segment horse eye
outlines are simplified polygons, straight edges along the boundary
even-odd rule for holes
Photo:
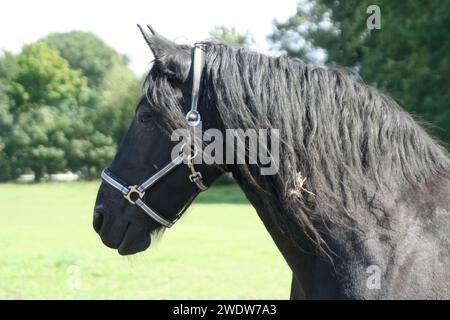
[[[139,121],[142,123],[147,123],[151,121],[152,119],[152,114],[147,112],[144,112],[139,115]]]

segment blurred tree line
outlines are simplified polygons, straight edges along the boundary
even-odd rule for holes
[[[87,179],[98,177],[99,172],[112,158],[120,141],[133,115],[133,109],[141,92],[139,79],[129,70],[126,57],[119,54],[92,33],[81,32],[54,33],[34,43],[24,46],[21,52],[16,55],[5,51],[0,56],[0,181],[12,180],[24,173],[33,172],[37,182],[46,174],[68,171],[79,172]]]
[[[240,46],[250,46],[254,44],[255,40],[253,34],[247,31],[243,34],[238,32],[235,28],[223,25],[218,25],[211,29],[209,33],[212,38],[219,40],[231,45]]]
[[[47,174],[69,171],[80,173],[82,178],[89,179],[98,178],[101,169],[110,162],[133,116],[135,104],[142,93],[140,79],[129,70],[127,58],[114,50],[92,33],[75,31],[66,33],[53,33],[44,38],[23,47],[21,52],[16,55],[9,52],[0,53],[0,181],[16,180],[23,173],[34,173],[35,181],[39,181]],[[233,28],[218,26],[210,31],[211,36],[235,45],[251,45],[254,41],[250,33],[240,34]]]
[[[18,55],[7,52],[0,53],[0,181],[15,180],[20,174],[33,172],[37,181],[47,174],[65,171],[80,172],[85,179],[97,178],[100,170],[111,160],[133,115],[133,110],[141,91],[139,78],[129,70],[127,58],[118,53],[93,34],[84,32],[53,33],[34,43],[25,46]],[[329,66],[347,66],[360,75],[364,80],[388,93],[410,112],[432,124],[428,129],[444,142],[450,143],[450,110],[448,103],[450,96],[450,0],[427,2],[417,1],[399,2],[383,0],[368,1],[364,0],[300,0],[295,14],[285,22],[274,21],[274,33],[269,36],[274,48],[309,62],[319,62]],[[209,32],[212,37],[234,45],[252,45],[255,41],[250,33],[240,34],[233,27],[217,26]],[[368,5],[378,5],[381,12],[381,29],[369,30],[366,23],[371,14],[367,12]],[[321,61],[321,52],[325,58]]]
[[[298,3],[296,14],[284,22],[275,21],[275,29],[270,38],[274,48],[285,52],[290,56],[300,58],[308,62],[316,62],[321,53],[325,53],[325,65],[330,66],[343,66],[352,68],[355,72],[360,74],[364,81],[381,89],[397,100],[405,109],[431,125],[428,129],[433,135],[449,146],[450,140],[450,9],[450,0],[430,1],[348,0],[344,1],[330,0],[303,0]],[[367,12],[370,5],[377,5],[380,9],[380,29],[368,29],[366,22],[372,15],[374,11]]]

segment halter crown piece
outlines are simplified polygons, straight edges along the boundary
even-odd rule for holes
[[[203,178],[200,172],[196,171],[192,160],[195,156],[187,155],[182,151],[180,155],[139,185],[131,185],[127,187],[119,178],[113,175],[109,168],[105,168],[101,174],[103,181],[121,193],[131,204],[139,206],[143,211],[160,224],[168,228],[172,226],[180,217],[182,213],[178,214],[174,220],[169,220],[158,213],[147,204],[144,201],[145,192],[151,187],[179,165],[186,161],[191,173],[188,178],[191,182],[195,184],[200,192],[205,190],[209,187],[204,183]],[[204,54],[202,49],[196,45],[193,50],[192,69],[192,82],[191,105],[190,110],[186,115],[186,121],[190,127],[195,127],[201,122],[201,117],[198,111],[198,106],[201,78],[204,65]]]
[[[204,57],[203,50],[198,46],[194,46],[193,65],[193,78],[191,98],[191,107],[190,111],[186,114],[186,118],[187,122],[191,127],[195,127],[200,123],[201,119],[200,113],[197,111],[198,106],[198,102],[200,89],[201,77],[203,69],[204,63]]]

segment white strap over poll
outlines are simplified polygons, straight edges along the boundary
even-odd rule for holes
[[[186,115],[186,119],[189,125],[193,127],[197,126],[201,120],[200,114],[197,109],[198,109],[198,104],[200,88],[202,72],[203,72],[204,59],[204,55],[203,50],[200,46],[195,46],[194,49],[193,65],[193,69],[191,101],[191,106],[190,110]]]
[[[153,219],[162,225],[168,228],[172,226],[179,217],[178,215],[175,220],[170,221],[159,214],[143,201],[144,196],[146,191],[184,161],[187,159],[187,164],[191,172],[188,179],[197,186],[200,191],[204,191],[209,187],[204,183],[201,173],[195,170],[191,156],[186,156],[183,150],[180,155],[145,181],[139,185],[126,186],[120,182],[120,180],[112,174],[108,168],[104,169],[101,174],[102,179],[112,187],[121,192],[126,199],[132,204],[138,206]],[[194,127],[200,123],[201,119],[198,109],[198,104],[201,79],[204,63],[204,56],[203,49],[195,45],[193,53],[191,106],[190,110],[186,115],[186,119],[189,126]]]

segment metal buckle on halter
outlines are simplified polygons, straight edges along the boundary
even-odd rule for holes
[[[123,196],[132,204],[136,204],[135,200],[132,200],[131,195],[134,193],[136,193],[139,197],[141,200],[144,196],[145,195],[145,191],[143,192],[139,191],[138,187],[137,185],[133,185],[128,187],[128,193]]]
[[[200,172],[196,171],[196,172],[189,175],[189,180],[194,183],[197,183],[195,182],[202,179],[202,174]]]

